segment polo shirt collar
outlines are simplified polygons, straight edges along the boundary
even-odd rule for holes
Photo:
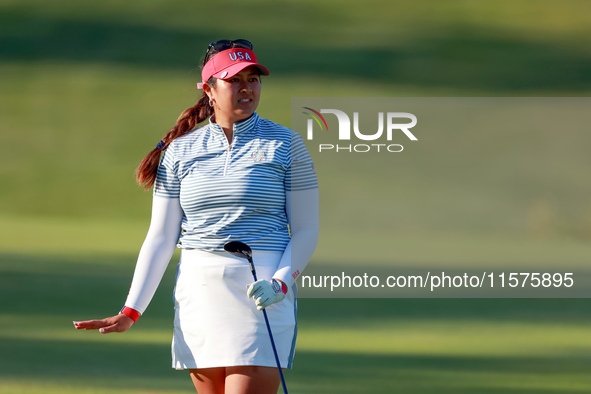
[[[254,128],[257,124],[260,118],[255,111],[252,116],[244,120],[239,122],[235,122],[233,126],[233,130],[235,133],[239,133],[247,131]],[[215,123],[214,118],[215,115],[212,115],[209,119],[209,123],[212,128],[217,131],[223,132],[222,128],[219,124]]]

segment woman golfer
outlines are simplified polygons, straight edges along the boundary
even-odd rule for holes
[[[245,40],[221,40],[209,44],[202,67],[202,96],[196,104],[182,113],[174,126],[139,165],[137,180],[147,189],[154,186],[151,225],[139,255],[130,291],[124,307],[118,315],[100,320],[74,322],[76,329],[99,329],[101,333],[122,332],[130,328],[148,306],[176,247],[182,249],[174,293],[175,311],[172,351],[173,368],[189,370],[198,393],[276,393],[280,380],[270,339],[261,309],[266,309],[282,369],[291,368],[296,336],[296,280],[308,262],[316,246],[318,235],[318,187],[314,166],[301,137],[291,130],[258,116],[256,112],[261,92],[261,75],[269,75],[268,70],[258,63],[250,42]],[[227,241],[242,241],[251,247],[259,281],[254,283],[248,262],[223,251]],[[209,122],[200,128],[195,127],[209,118]]]

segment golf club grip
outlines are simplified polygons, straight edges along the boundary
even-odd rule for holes
[[[268,331],[273,349],[276,362],[280,376],[283,389],[285,394],[289,394],[288,393],[282,370],[273,338],[271,328],[268,319],[267,314],[265,309],[262,310]],[[256,282],[256,277],[255,280]]]
[[[255,282],[258,280],[256,274],[256,272],[253,261],[252,259],[249,259],[249,264],[251,271],[252,274]]]

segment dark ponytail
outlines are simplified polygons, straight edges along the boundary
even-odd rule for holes
[[[161,141],[141,162],[136,171],[136,179],[139,185],[148,191],[154,184],[158,169],[161,152],[165,150],[173,140],[186,134],[191,131],[200,123],[204,121],[214,114],[213,108],[210,104],[208,95],[204,91],[202,96],[193,107],[191,107],[182,112],[173,128],[168,131],[163,137]],[[209,47],[201,62],[201,68],[218,52],[215,48]],[[215,87],[217,79],[211,76],[206,83],[211,87]]]
[[[209,98],[204,92],[202,96],[193,107],[191,107],[182,112],[175,124],[163,137],[161,141],[156,148],[151,151],[141,162],[136,172],[136,179],[139,185],[148,190],[153,186],[155,181],[161,154],[173,140],[186,134],[194,129],[197,125],[210,117],[214,112],[212,107],[209,103]],[[211,77],[208,83],[211,86],[215,85],[215,79]]]

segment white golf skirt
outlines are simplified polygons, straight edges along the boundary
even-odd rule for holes
[[[254,282],[248,261],[223,252],[210,252],[194,249],[183,249],[178,267],[174,297],[175,308],[174,331],[172,346],[172,366],[176,369],[190,369],[235,366],[262,366],[277,367],[271,342],[262,311],[258,311],[252,298],[246,296],[247,285]],[[280,362],[283,368],[291,368],[293,359],[297,332],[295,287],[288,291],[284,300],[266,308]],[[270,280],[276,271],[282,254],[277,252],[263,252],[253,251],[253,259],[258,279]]]

